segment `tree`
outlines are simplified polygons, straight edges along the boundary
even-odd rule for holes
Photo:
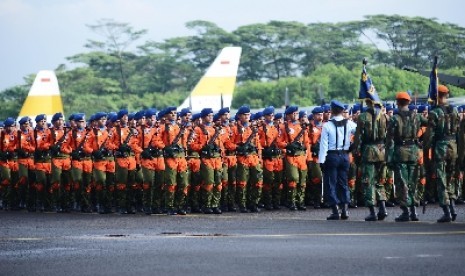
[[[135,56],[126,53],[127,48],[133,43],[147,33],[147,30],[135,30],[127,23],[116,22],[111,19],[102,19],[93,25],[87,25],[90,29],[99,35],[104,37],[104,41],[88,40],[88,43],[84,46],[90,49],[100,51],[110,56],[108,60],[116,65],[112,70],[118,70],[122,91],[125,93],[131,93],[131,90],[127,83],[127,79],[128,77],[125,68],[127,65],[126,59],[127,61]],[[111,56],[115,58],[115,60],[111,60]]]

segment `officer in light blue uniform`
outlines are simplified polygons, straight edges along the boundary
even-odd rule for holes
[[[348,205],[350,202],[350,192],[348,186],[348,179],[349,159],[348,155],[350,144],[350,135],[355,133],[356,125],[348,123],[348,120],[343,118],[342,114],[345,106],[336,99],[331,102],[331,111],[332,117],[327,123],[323,125],[320,141],[320,148],[318,161],[321,165],[324,173],[324,185],[326,201],[332,209],[332,213],[327,219],[329,220],[348,219]],[[342,209],[341,216],[339,214],[338,205],[341,205]]]

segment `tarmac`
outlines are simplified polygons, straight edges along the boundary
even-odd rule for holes
[[[465,205],[457,206],[458,214],[457,221],[450,223],[436,223],[443,211],[436,205],[429,205],[425,214],[419,214],[420,222],[395,222],[394,218],[402,212],[398,207],[388,208],[389,214],[385,221],[365,222],[364,218],[368,212],[367,208],[351,209],[349,221],[326,221],[331,210],[310,208],[306,211],[263,211],[257,214],[225,213],[218,215],[190,214],[186,216],[150,215],[138,214],[134,215],[66,213],[30,213],[23,211],[0,211],[0,275],[231,275],[440,275],[465,275]]]

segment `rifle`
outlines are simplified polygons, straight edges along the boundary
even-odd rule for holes
[[[129,128],[129,132],[125,139],[121,143],[119,147],[116,155],[118,155],[115,157],[122,157],[124,158],[129,156],[131,151],[131,149],[129,145],[128,145],[130,138],[134,135],[133,132],[133,128]],[[121,139],[122,137],[122,131],[121,127],[118,127],[117,129]]]
[[[237,150],[237,154],[240,155],[247,155],[257,150],[256,147],[251,145],[251,142],[253,138],[255,138],[256,135],[258,131],[258,128],[256,127],[252,127],[252,132],[250,136],[248,138],[245,143],[242,143],[238,145]]]
[[[61,147],[68,134],[69,130],[69,129],[65,127],[63,136],[51,146],[50,150],[53,157],[57,157],[61,151]],[[56,135],[54,131],[52,129],[51,134],[52,132],[53,141],[55,141],[56,137]]]
[[[72,132],[72,134],[74,141],[76,149],[71,153],[72,159],[80,161],[82,157],[85,157],[85,155],[82,149],[83,149],[83,146],[87,139],[87,134],[88,134],[87,130],[85,136],[82,140],[78,146],[76,141],[77,137],[77,131],[75,128]]]
[[[220,129],[222,128],[218,127],[215,127],[215,132],[214,134],[202,149],[202,151],[201,152],[203,156],[208,157],[214,157],[215,153],[220,153],[220,148],[219,150],[218,145],[215,144],[215,141],[221,133]],[[208,135],[208,132],[203,124],[200,127],[204,133],[204,134]]]
[[[164,151],[164,155],[167,157],[171,157],[172,158],[181,153],[185,150],[180,146],[178,144],[179,141],[184,134],[186,126],[187,125],[181,125],[178,133],[174,140],[172,141],[170,145],[165,147]],[[168,135],[169,133],[169,124],[165,124],[165,130]]]
[[[294,155],[297,151],[304,151],[306,150],[302,143],[299,142],[300,138],[302,138],[303,134],[304,134],[306,129],[307,129],[307,124],[303,123],[300,131],[297,136],[293,139],[293,141],[286,146],[286,153],[290,155]],[[285,124],[286,131],[289,135],[290,130],[287,121]]]
[[[109,154],[104,147],[110,136],[108,134],[107,136],[103,143],[99,146],[98,145],[98,130],[94,128],[94,133],[96,138],[96,142],[98,149],[92,153],[93,156],[95,160],[102,160],[104,156],[109,156]]]
[[[267,135],[267,131],[266,124],[263,125],[263,130],[265,134],[265,148],[263,149],[262,156],[265,159],[272,159],[272,158],[280,155],[282,150],[276,147],[276,143],[278,136],[276,136],[272,142],[268,145],[266,137]]]

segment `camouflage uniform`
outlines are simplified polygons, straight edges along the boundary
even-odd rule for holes
[[[361,182],[364,188],[365,198],[365,206],[370,209],[370,215],[364,219],[368,221],[382,220],[388,215],[385,207],[386,195],[384,186],[386,179],[385,146],[387,116],[371,106],[363,113],[358,118],[354,144],[356,152],[361,154],[361,167],[362,173],[361,178]],[[379,199],[379,211],[376,217],[374,207],[377,202]]]
[[[409,210],[406,208],[410,208],[410,218],[413,222],[418,220],[415,208],[417,197],[417,181],[420,175],[420,166],[418,161],[420,154],[420,149],[417,138],[417,133],[422,123],[422,117],[406,108],[402,109],[390,119],[386,147],[387,163],[389,168],[393,169],[396,182],[396,196],[400,204],[400,208],[404,211],[400,216],[396,218],[396,221],[409,221]]]
[[[428,127],[426,132],[426,136],[424,148],[424,156],[427,156],[430,148],[432,152],[431,164],[434,172],[433,177],[436,182],[440,206],[443,208],[444,216],[439,219],[438,222],[449,222],[455,219],[456,215],[455,210],[455,205],[456,196],[453,183],[457,170],[456,162],[457,156],[457,136],[459,123],[459,119],[457,109],[446,105],[435,105],[429,113],[428,118]]]

